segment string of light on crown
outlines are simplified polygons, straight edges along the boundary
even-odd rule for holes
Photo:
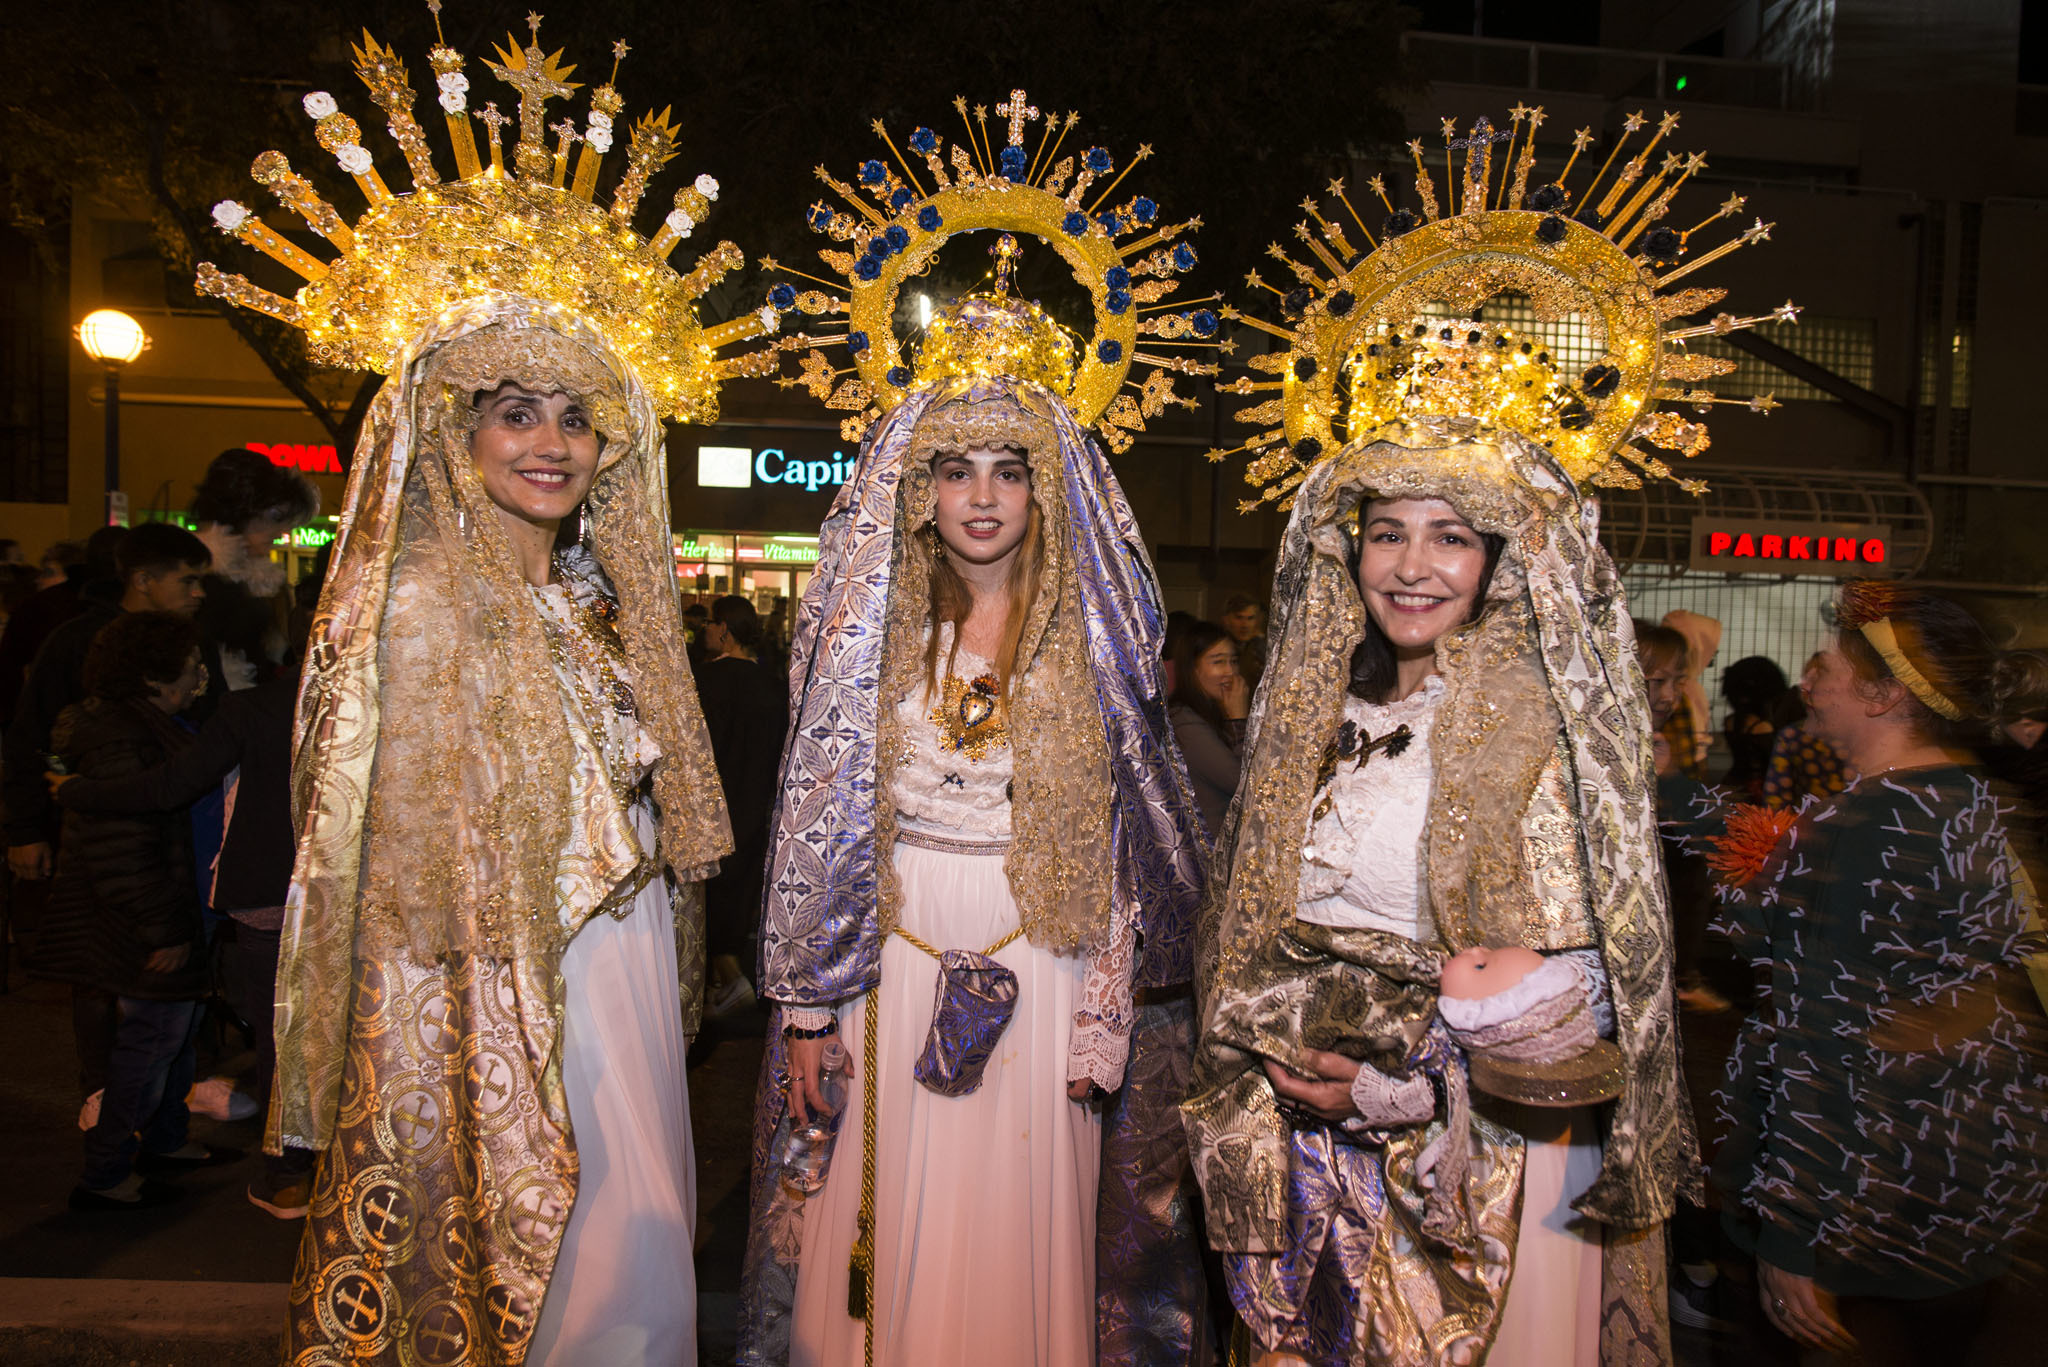
[[[698,318],[697,300],[745,260],[733,243],[720,240],[683,275],[667,259],[707,216],[720,188],[708,174],[678,192],[660,230],[644,240],[631,225],[650,178],[675,156],[678,133],[669,109],[643,115],[630,129],[623,171],[607,206],[596,203],[598,183],[624,103],[613,82],[628,45],[614,44],[612,75],[594,90],[582,129],[569,116],[548,127],[547,103],[575,95],[574,69],[539,47],[540,14],[528,14],[531,37],[524,46],[511,36],[485,66],[518,97],[518,118],[501,114],[493,101],[471,112],[465,58],[441,38],[428,54],[454,155],[458,178],[443,181],[412,109],[416,96],[399,55],[365,32],[354,63],[405,159],[413,189],[394,194],[361,141],[361,129],[328,92],[313,92],[302,101],[321,145],[360,188],[369,206],[352,225],[276,150],[256,157],[251,176],[340,252],[332,261],[313,256],[268,226],[256,212],[232,199],[214,206],[217,227],[296,271],[307,283],[288,299],[204,261],[196,270],[197,289],[302,328],[316,363],[388,374],[406,345],[452,303],[490,293],[518,294],[587,318],[636,370],[664,416],[702,423],[717,417],[717,385],[727,377],[772,374],[786,341],[752,353],[718,357],[721,348],[777,330],[780,315],[769,307],[708,328]],[[505,129],[516,121],[517,138],[506,165]],[[488,161],[480,154],[475,124],[487,130]],[[429,0],[439,37],[441,0]]]
[[[1591,128],[1577,131],[1569,158],[1554,178],[1531,189],[1542,109],[1517,105],[1504,132],[1482,117],[1460,138],[1455,119],[1442,119],[1444,203],[1420,138],[1408,144],[1421,213],[1396,207],[1379,175],[1367,182],[1386,210],[1378,235],[1369,230],[1337,179],[1328,184],[1329,206],[1305,198],[1294,233],[1316,264],[1298,261],[1276,242],[1267,251],[1298,283],[1283,291],[1250,272],[1246,284],[1277,297],[1283,324],[1223,308],[1222,315],[1271,334],[1285,345],[1249,359],[1255,374],[1219,386],[1234,394],[1272,393],[1234,416],[1262,430],[1241,447],[1208,453],[1212,461],[1249,451],[1247,482],[1262,489],[1239,510],[1291,503],[1291,493],[1319,461],[1386,424],[1421,416],[1457,416],[1520,433],[1551,450],[1576,483],[1633,488],[1647,477],[1674,479],[1691,493],[1704,493],[1703,481],[1679,478],[1653,447],[1691,457],[1709,445],[1701,415],[1714,403],[1739,402],[1760,413],[1777,407],[1771,395],[1725,400],[1697,383],[1734,370],[1733,360],[1689,351],[1686,341],[1798,317],[1794,303],[1747,318],[1722,311],[1705,322],[1675,326],[1721,302],[1725,289],[1672,287],[1733,251],[1768,239],[1772,226],[1760,221],[1695,254],[1692,239],[1745,206],[1739,194],[1687,229],[1666,225],[1676,193],[1707,164],[1703,154],[1666,153],[1652,170],[1652,157],[1680,120],[1666,112],[1647,141],[1615,169],[1624,147],[1650,124],[1636,112],[1575,204],[1569,177],[1594,139]],[[1584,320],[1600,356],[1573,375],[1540,339],[1482,319],[1486,303],[1503,295],[1524,296],[1540,321]],[[1355,249],[1346,220],[1365,242]]]
[[[809,316],[807,345],[845,347],[846,366],[836,366],[822,350],[810,350],[794,380],[832,408],[854,414],[841,422],[844,439],[854,441],[919,383],[950,376],[999,375],[1043,385],[1061,397],[1080,423],[1097,427],[1110,450],[1121,451],[1170,404],[1199,405],[1174,393],[1174,374],[1215,375],[1216,364],[1191,358],[1190,350],[1229,350],[1211,297],[1163,304],[1198,258],[1187,235],[1200,227],[1200,218],[1167,225],[1150,197],[1132,193],[1112,204],[1129,171],[1152,154],[1142,145],[1120,171],[1110,150],[1097,146],[1061,155],[1080,115],[1041,114],[1020,89],[994,107],[999,121],[992,134],[987,106],[954,99],[966,136],[950,146],[928,126],[913,128],[900,148],[880,119],[871,125],[889,154],[864,161],[850,186],[819,166],[817,175],[844,203],[815,202],[806,213],[809,227],[840,245],[818,252],[834,279],[810,275],[765,258],[761,267],[808,283],[779,283],[770,292],[771,305]],[[895,320],[900,286],[928,269],[936,253],[955,235],[979,231],[998,233],[993,287],[939,308],[919,337],[899,337]],[[1057,251],[1092,298],[1093,334],[1076,338],[1032,302],[1009,297],[1019,238],[1029,236]],[[1142,382],[1128,379],[1134,364],[1152,369]]]

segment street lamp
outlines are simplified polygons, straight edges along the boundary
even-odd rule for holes
[[[116,309],[99,309],[85,316],[75,331],[86,353],[103,366],[105,393],[105,456],[106,521],[110,524],[125,523],[125,500],[119,492],[119,378],[121,367],[136,360],[150,345],[150,338],[132,317]]]

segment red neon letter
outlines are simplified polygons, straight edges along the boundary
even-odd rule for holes
[[[1737,537],[1733,554],[1738,557],[1747,557],[1754,558],[1756,554],[1754,540],[1751,534],[1743,533]]]
[[[1732,535],[1725,532],[1717,531],[1709,533],[1708,544],[1708,553],[1710,557],[1718,557],[1727,554],[1733,542]]]
[[[1813,559],[1811,547],[1812,538],[1801,536],[1792,536],[1787,539],[1788,545],[1787,558],[1794,559]]]
[[[1854,561],[1857,557],[1857,545],[1853,538],[1834,538],[1833,557],[1836,561]]]
[[[1863,542],[1860,550],[1861,558],[1865,563],[1874,564],[1881,564],[1885,559],[1886,549],[1883,540],[1876,538],[1869,538]]]
[[[1784,558],[1783,551],[1783,539],[1780,535],[1768,534],[1761,537],[1761,558]]]

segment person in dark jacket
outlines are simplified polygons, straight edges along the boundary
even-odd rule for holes
[[[192,618],[204,597],[202,580],[211,559],[204,543],[191,533],[170,523],[146,523],[127,531],[115,553],[121,592],[112,601],[86,594],[85,608],[50,634],[32,664],[15,713],[0,747],[0,798],[4,798],[9,864],[17,878],[42,879],[50,877],[52,856],[50,837],[54,814],[43,777],[51,730],[60,711],[87,696],[82,677],[88,649],[101,629],[123,612],[169,611]]]
[[[1210,841],[1216,838],[1240,778],[1243,736],[1251,689],[1241,670],[1241,642],[1224,627],[1199,621],[1184,631],[1177,644],[1169,717],[1189,773]]]
[[[741,965],[752,960],[751,942],[758,931],[769,830],[787,721],[787,681],[756,656],[763,644],[763,623],[747,598],[731,594],[714,601],[703,633],[708,659],[697,669],[697,685],[732,828],[735,849],[705,886],[709,986],[707,1012],[719,1016],[748,1003],[752,994]]]
[[[68,812],[120,815],[186,810],[232,777],[227,823],[209,903],[232,920],[227,998],[253,1034],[257,1058],[249,1080],[251,1094],[266,1095],[276,1066],[272,1018],[282,916],[296,849],[291,815],[291,751],[298,676],[296,670],[226,698],[189,747],[160,766],[122,779],[58,778],[55,796]],[[312,1152],[290,1148],[283,1156],[267,1160],[264,1180],[249,1189],[249,1200],[282,1219],[304,1215]]]
[[[226,695],[270,679],[285,654],[288,603],[285,566],[272,558],[276,539],[311,520],[319,510],[319,491],[298,471],[276,465],[263,453],[235,447],[220,453],[207,467],[188,511],[211,556],[211,569],[205,580],[206,599],[198,615],[205,661],[215,682],[214,691],[197,706],[192,719],[203,724]]]
[[[88,649],[101,629],[124,613],[168,610],[190,618],[204,593],[199,582],[209,560],[204,544],[189,532],[170,523],[146,523],[125,532],[115,546],[116,591],[110,595],[91,582],[82,588],[83,610],[50,633],[32,665],[16,711],[0,744],[0,793],[9,861],[18,907],[27,888],[40,888],[51,877],[57,816],[43,777],[55,722],[63,709],[85,698],[84,667]],[[92,983],[73,981],[72,996],[74,1038],[80,1067],[82,1129],[93,1124],[95,1097],[103,1087],[116,1016],[115,1000]]]
[[[62,849],[34,967],[42,975],[90,985],[116,998],[117,1020],[98,1120],[86,1134],[83,1179],[70,1198],[73,1210],[132,1209],[169,1199],[177,1189],[146,1180],[138,1169],[165,1170],[214,1162],[222,1155],[189,1142],[185,1095],[192,1082],[196,1033],[208,984],[203,927],[187,822],[184,812],[109,817],[76,812],[67,815]],[[175,719],[207,686],[196,628],[187,616],[171,612],[129,612],[108,625],[93,642],[84,667],[88,699],[63,711],[52,734],[53,752],[64,771],[97,780],[127,781],[185,750],[190,733]]]
[[[10,722],[35,654],[52,631],[83,609],[81,591],[89,581],[100,580],[99,590],[110,598],[120,594],[112,551],[126,528],[110,527],[96,531],[90,543],[67,540],[55,542],[45,550],[36,590],[9,615],[4,630],[0,630],[0,728]],[[88,561],[96,548],[102,555],[97,567]]]

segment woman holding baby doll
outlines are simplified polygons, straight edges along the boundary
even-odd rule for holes
[[[1203,1031],[1185,1114],[1208,1221],[1257,1364],[1467,1364],[1567,1367],[1670,1361],[1662,1224],[1694,1176],[1695,1141],[1676,1066],[1670,933],[1652,798],[1651,722],[1627,607],[1586,489],[1642,412],[1643,392],[1599,373],[1557,374],[1541,344],[1486,320],[1415,316],[1454,286],[1467,307],[1524,279],[1538,215],[1480,210],[1403,230],[1323,295],[1294,300],[1279,412],[1287,441],[1253,460],[1253,478],[1293,504],[1279,556],[1267,668],[1248,720],[1243,782],[1221,836],[1200,940]],[[1619,366],[1658,341],[1653,312],[1608,321],[1609,360]],[[1616,274],[1580,282],[1557,272],[1550,305],[1595,311]],[[1618,250],[1591,228],[1556,220],[1589,260]]]

